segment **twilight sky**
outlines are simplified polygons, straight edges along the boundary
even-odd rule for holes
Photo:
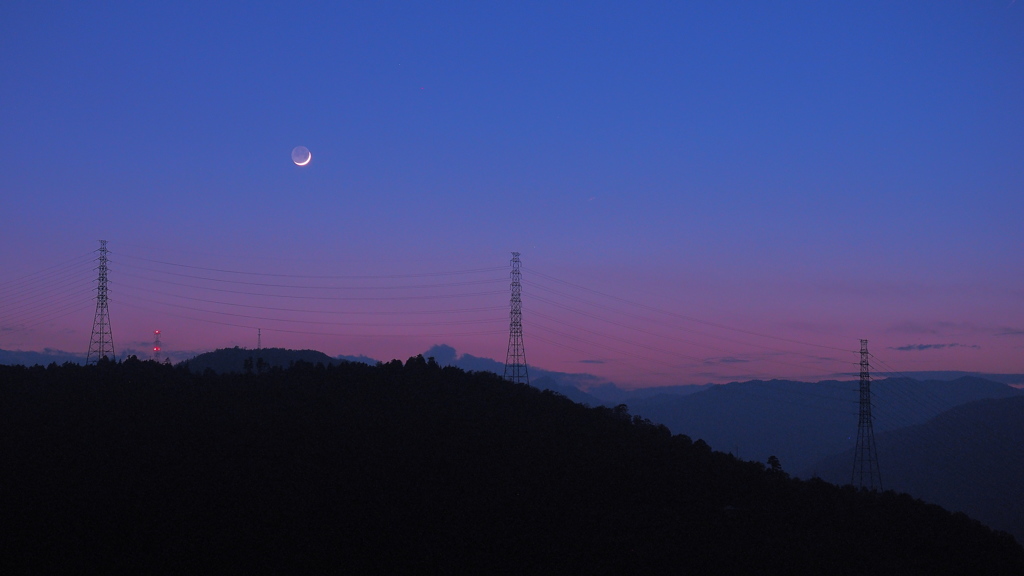
[[[238,3],[11,3],[0,16],[0,349],[86,351],[92,322],[97,240],[107,239],[111,253],[110,314],[117,351],[145,351],[156,328],[172,358],[228,345],[255,347],[258,326],[265,345],[401,360],[444,342],[464,353],[504,360],[508,335],[508,267],[511,250],[522,252],[524,336],[529,364],[553,370],[595,373],[629,386],[777,377],[812,379],[855,370],[860,337],[878,358],[897,370],[1024,371],[1024,2],[995,0],[972,2],[462,2],[282,3],[276,7]],[[301,144],[313,153],[308,167],[293,165],[290,151]]]

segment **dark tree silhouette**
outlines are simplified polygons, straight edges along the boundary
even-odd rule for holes
[[[189,573],[386,573],[725,574],[1024,574],[1024,552],[1011,538],[963,517],[895,493],[875,493],[791,479],[758,463],[744,462],[617,408],[587,408],[560,396],[482,372],[469,373],[416,357],[380,364],[296,362],[258,374],[201,372],[133,359],[86,366],[0,367],[0,496],[5,544],[0,566],[3,574],[80,572]]]

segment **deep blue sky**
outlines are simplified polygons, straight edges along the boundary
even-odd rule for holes
[[[13,3],[0,11],[0,264],[13,279],[89,251],[104,237],[116,255],[231,270],[299,275],[387,275],[506,266],[512,249],[524,253],[524,318],[532,308],[554,319],[571,312],[530,302],[529,269],[662,310],[749,331],[854,349],[858,338],[870,338],[887,361],[902,368],[1024,372],[1024,229],[1024,4],[1003,0],[987,2],[456,2],[290,3],[271,6],[230,3]],[[782,365],[757,365],[750,335],[734,331],[737,349],[710,351],[642,336],[643,319],[626,317],[632,339],[659,349],[637,348],[631,361],[646,364],[675,350],[691,360],[668,359],[658,382],[797,374]],[[139,348],[159,326],[181,352],[250,342],[249,329],[168,319],[157,310],[175,296],[111,310],[122,343]],[[622,343],[591,334],[569,346],[554,330],[573,332],[587,322],[548,320],[546,333],[535,316],[535,341],[525,325],[528,353],[551,369],[614,370]],[[443,340],[476,355],[504,358],[505,338],[432,336],[368,344],[353,333],[346,339],[275,337],[275,345],[316,347],[330,353],[404,357]],[[0,349],[84,348],[93,312],[25,327],[18,318],[0,317]],[[615,333],[616,300],[590,310],[596,333]],[[288,155],[297,144],[312,150],[312,164],[298,169]],[[701,340],[693,325],[679,325],[687,340]],[[298,322],[291,331],[320,330]]]

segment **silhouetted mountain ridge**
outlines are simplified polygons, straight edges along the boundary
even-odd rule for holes
[[[343,361],[353,361],[373,364],[377,361],[361,356],[349,356],[333,357],[315,350],[296,350],[280,348],[269,348],[251,349],[234,347],[221,349],[201,354],[182,363],[194,372],[202,372],[208,369],[218,373],[239,373],[265,370],[271,368],[285,368],[296,362],[321,363],[327,365],[336,364]]]
[[[1024,551],[1006,534],[997,534],[974,521],[900,495],[862,492],[817,481],[800,481],[756,463],[744,462],[617,408],[587,408],[556,394],[412,357],[408,362],[316,364],[301,361],[261,373],[216,373],[135,360],[91,366],[0,367],[0,452],[6,456],[0,479],[6,550],[0,561],[4,573],[81,571],[151,573],[347,572],[351,573],[750,574],[1019,574],[1024,572]]]

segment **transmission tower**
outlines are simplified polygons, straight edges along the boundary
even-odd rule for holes
[[[105,357],[114,360],[115,355],[109,318],[107,287],[108,262],[106,240],[100,240],[97,292],[94,320],[89,347],[87,353],[86,364],[96,362]]]
[[[526,363],[522,329],[521,277],[519,253],[512,251],[511,268],[510,331],[506,362],[503,377],[513,382],[529,384],[528,368]]]
[[[871,412],[871,397],[870,386],[869,355],[867,347],[868,340],[862,339],[860,353],[860,401],[858,430],[851,484],[860,487],[882,490],[882,486],[873,429],[873,420]]]
[[[155,329],[154,333],[153,356],[153,360],[158,361],[160,356],[161,348],[160,331]]]

